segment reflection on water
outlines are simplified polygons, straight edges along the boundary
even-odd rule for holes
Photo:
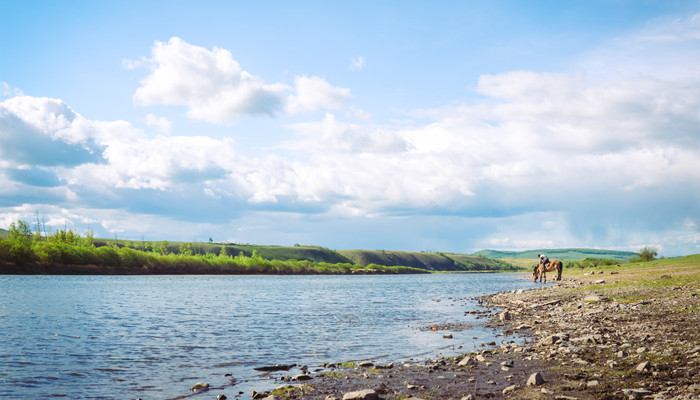
[[[405,358],[455,354],[470,350],[493,335],[464,312],[476,306],[469,298],[484,293],[530,287],[532,283],[511,274],[440,274],[436,275],[357,276],[0,276],[0,399],[67,397],[75,399],[114,398],[164,399],[190,395],[189,387],[200,381],[212,384],[212,394],[224,394],[233,398],[240,392],[277,386],[264,374],[254,371],[254,367],[278,364],[300,364],[312,367],[323,363],[384,357],[386,362]],[[453,340],[441,339],[444,333],[418,329],[442,323],[473,323],[474,329],[455,331]]]

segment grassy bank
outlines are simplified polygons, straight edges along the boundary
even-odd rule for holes
[[[319,246],[278,246],[205,242],[182,242],[105,239],[94,238],[90,233],[84,237],[71,230],[61,230],[53,232],[32,232],[28,223],[19,220],[0,236],[0,273],[63,274],[77,273],[116,274],[188,274],[192,273],[219,274],[330,274],[373,273],[423,273],[431,271],[510,271],[519,269],[503,260],[495,260],[484,257],[452,253],[412,252],[373,250],[344,250],[338,251]]]

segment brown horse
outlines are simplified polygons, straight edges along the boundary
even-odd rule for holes
[[[563,269],[563,265],[562,261],[558,260],[552,260],[547,267],[540,263],[539,265],[534,268],[533,275],[533,282],[536,282],[539,277],[541,283],[544,276],[544,281],[546,284],[546,272],[550,272],[556,270],[558,274],[556,281],[560,281]]]

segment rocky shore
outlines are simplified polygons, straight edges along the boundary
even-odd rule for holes
[[[641,274],[629,269],[581,272],[571,273],[555,286],[493,294],[478,299],[487,326],[502,332],[499,343],[485,343],[482,350],[465,354],[459,357],[397,364],[379,365],[368,363],[344,365],[326,365],[300,379],[290,380],[272,392],[254,393],[254,398],[279,399],[458,399],[700,399],[700,288],[697,265],[685,268],[661,269]]]

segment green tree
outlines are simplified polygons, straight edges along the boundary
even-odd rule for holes
[[[657,249],[653,247],[649,246],[645,246],[640,252],[638,258],[641,261],[651,261],[655,260],[658,254]]]
[[[8,243],[6,246],[7,260],[16,263],[23,263],[29,261],[32,253],[31,251],[33,238],[30,226],[26,221],[19,220],[17,223],[11,223],[9,232]]]

